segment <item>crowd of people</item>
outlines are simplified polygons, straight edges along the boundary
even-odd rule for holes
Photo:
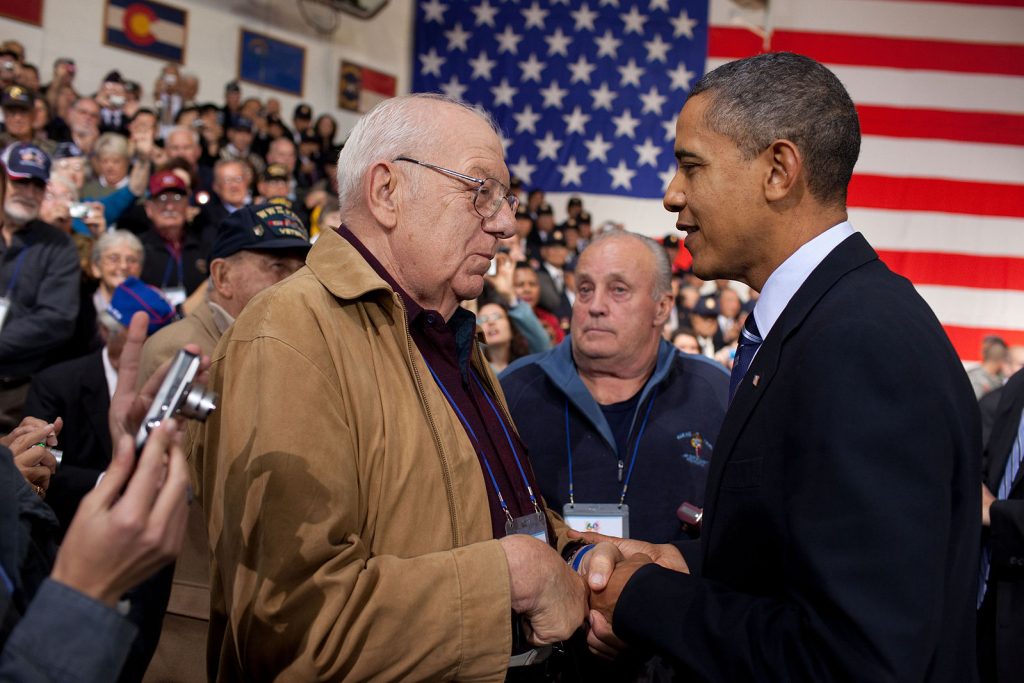
[[[14,40],[0,44],[2,242],[0,248],[0,514],[1,672],[71,680],[350,679],[670,680],[679,673],[700,680],[970,680],[975,673],[974,613],[992,617],[977,637],[987,681],[1007,665],[993,614],[1011,596],[1022,543],[1010,464],[1020,461],[1020,359],[1001,339],[986,339],[983,365],[967,376],[934,317],[905,281],[891,275],[845,217],[845,189],[860,146],[856,112],[835,76],[812,60],[787,54],[740,60],[701,79],[680,116],[679,170],[664,198],[680,229],[657,240],[593,219],[580,197],[569,198],[562,223],[544,193],[509,176],[496,127],[486,113],[441,96],[404,95],[378,105],[342,140],[333,117],[300,103],[286,122],[277,99],[244,98],[238,82],[227,83],[222,103],[197,103],[198,79],[168,63],[149,90],[113,70],[92,91],[76,82],[75,60],[59,58],[46,85]],[[128,442],[174,355],[185,346],[205,357],[220,405],[206,423],[155,430],[134,470]],[[30,645],[70,603],[73,619],[106,644],[47,662]],[[778,133],[830,116],[832,132],[794,141]],[[742,91],[788,98],[794,83],[804,84],[792,106],[748,105]],[[974,602],[979,548],[987,564]]]

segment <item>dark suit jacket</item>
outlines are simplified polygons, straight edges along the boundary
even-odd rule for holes
[[[112,447],[108,424],[109,394],[100,350],[86,356],[55,365],[36,374],[32,379],[24,414],[51,421],[61,416],[65,422],[58,438],[60,448],[64,452],[62,460],[50,484],[46,499],[57,515],[62,531],[66,530],[83,496],[92,490],[100,474],[110,463]]]
[[[964,370],[937,319],[908,281],[891,273],[859,233],[845,240],[816,268],[794,296],[762,345],[726,414],[710,467],[699,560],[691,555],[695,577],[652,566],[641,568],[626,585],[613,616],[614,630],[628,641],[643,641],[674,658],[688,681],[971,681],[975,676],[974,624],[978,561],[980,436],[977,406]]]
[[[979,614],[979,663],[985,680],[1016,681],[1024,677],[1024,467],[1017,472],[1007,499],[994,502],[990,510],[991,523],[987,537],[992,554],[985,604]],[[1019,434],[1021,415],[1024,408],[1024,369],[1014,374],[1002,388],[989,442],[984,453],[982,474],[984,483],[997,495],[1008,458]]]

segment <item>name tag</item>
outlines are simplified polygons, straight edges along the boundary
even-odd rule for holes
[[[575,505],[567,504],[563,505],[563,518],[567,525],[575,531],[600,533],[609,536],[624,538],[629,538],[629,510],[628,505],[583,503],[576,503]]]
[[[11,305],[11,300],[6,296],[0,298],[0,331],[2,331],[4,323],[9,312]]]
[[[546,518],[542,512],[536,512],[524,516],[518,517],[510,521],[506,521],[505,529],[506,535],[519,534],[524,534],[532,536],[549,545]]]
[[[167,287],[162,290],[163,296],[170,304],[170,305],[175,308],[186,301],[187,295],[185,289],[182,287]]]

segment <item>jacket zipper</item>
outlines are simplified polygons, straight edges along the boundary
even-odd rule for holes
[[[408,326],[407,316],[404,307],[401,303],[397,294],[392,294],[398,307],[407,343],[408,359],[413,372],[420,398],[428,419],[436,447],[441,460],[443,476],[447,495],[451,524],[453,548],[461,547],[462,543],[460,534],[452,480],[449,464],[433,416],[426,398],[425,389],[422,382],[421,376],[415,362],[414,344]]]

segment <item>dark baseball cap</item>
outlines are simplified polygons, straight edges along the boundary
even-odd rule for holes
[[[291,208],[284,204],[267,204],[243,207],[221,221],[211,254],[211,259],[225,258],[244,250],[268,251],[273,250],[289,250],[307,252],[310,247],[308,233],[302,222]]]
[[[11,145],[5,149],[0,157],[7,169],[8,176],[13,179],[28,180],[37,180],[44,183],[48,181],[51,167],[51,160],[45,152],[34,144],[18,142]]]
[[[716,296],[705,296],[698,299],[691,312],[697,315],[705,317],[717,317],[720,313],[720,307]]]
[[[285,181],[289,181],[289,174],[287,168],[281,164],[270,164],[261,175],[261,180],[266,181],[275,181],[273,180]]]
[[[0,95],[0,105],[4,108],[11,108],[32,109],[34,106],[35,98],[31,91],[19,85],[11,85],[4,89],[2,95]]]
[[[670,233],[665,235],[662,241],[662,245],[666,248],[674,248],[678,249],[680,244],[680,236],[676,233]]]
[[[74,158],[86,156],[79,146],[73,142],[67,141],[58,144],[53,155],[53,160],[58,160],[68,158]]]
[[[235,93],[240,93],[241,89],[239,83],[236,81],[231,81],[226,84],[225,88],[225,92],[228,93],[234,92]]]
[[[566,247],[567,245],[564,230],[552,230],[543,242],[543,247],[559,246]]]
[[[546,215],[553,215],[553,210],[550,204],[544,203],[539,206],[537,210],[537,216]]]
[[[253,130],[253,123],[250,119],[240,116],[236,116],[228,128],[238,130],[243,130],[251,133]]]
[[[293,118],[299,118],[312,119],[312,108],[307,103],[302,103],[297,105],[294,111]]]

